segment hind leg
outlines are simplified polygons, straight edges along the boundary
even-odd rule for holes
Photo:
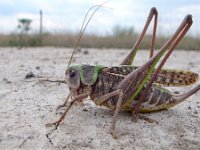
[[[151,23],[153,17],[155,16],[154,21],[153,33],[151,46],[150,53],[150,59],[153,55],[154,51],[155,40],[156,34],[157,23],[157,19],[158,13],[155,7],[151,8],[148,18],[142,32],[139,37],[135,44],[134,45],[131,52],[129,54],[122,62],[120,65],[131,65],[133,61],[137,51],[138,50],[142,40],[148,28],[150,23]]]
[[[187,15],[178,29],[175,33],[173,37],[160,49],[165,49],[165,45],[166,46],[168,42],[169,44],[169,50],[159,65],[155,71],[153,75],[149,80],[144,91],[141,94],[138,101],[134,107],[135,107],[135,113],[137,114],[139,111],[140,107],[144,100],[148,92],[148,91],[152,85],[155,80],[157,76],[157,75],[173,51],[174,49],[187,32],[191,26],[193,22],[192,20],[192,16],[191,15]],[[194,93],[193,91],[192,94]]]
[[[159,52],[155,55],[143,65],[134,70],[130,73],[118,84],[117,89],[123,89],[123,92],[128,94],[128,99],[124,105],[124,107],[129,107],[132,103],[133,101],[142,89],[147,82],[147,84],[145,89],[142,93],[139,99],[141,100],[137,101],[137,102],[136,106],[140,106],[143,101],[144,100],[147,93],[155,79],[156,78],[159,71],[162,67],[174,49],[175,47],[180,41],[186,33],[192,24],[192,17],[191,15],[187,15],[184,19],[183,21],[172,37],[163,45]],[[155,70],[155,66],[156,66],[161,58],[164,54],[165,54],[164,58],[157,69]],[[151,73],[156,70],[151,78],[150,77]],[[170,49],[167,54],[164,53],[169,49]],[[136,107],[137,111],[139,110],[139,107]],[[129,92],[132,91],[132,93]]]

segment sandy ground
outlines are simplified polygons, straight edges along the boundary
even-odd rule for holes
[[[51,77],[63,79],[65,70],[71,51],[70,49],[52,48],[32,48],[18,50],[14,48],[0,48],[0,149],[114,149],[128,149],[132,150],[149,149],[163,149],[200,150],[200,91],[172,109],[145,115],[158,120],[160,124],[150,123],[140,120],[135,124],[131,119],[131,114],[124,112],[120,113],[116,128],[118,135],[117,141],[108,133],[112,118],[112,112],[104,108],[95,106],[91,101],[86,100],[83,106],[75,106],[69,112],[65,120],[64,124],[60,125],[57,130],[51,130],[54,128],[46,128],[44,124],[57,120],[63,109],[56,112],[55,107],[63,102],[68,93],[67,85],[47,82],[38,82],[37,78],[25,79],[26,74],[31,71],[37,76]],[[74,63],[80,64],[81,63],[115,65],[119,64],[128,52],[127,50],[96,50],[83,50],[75,55]],[[171,68],[191,70],[200,74],[200,52],[192,51],[175,51],[165,67]],[[137,56],[135,64],[139,65],[148,59],[148,51],[140,51]],[[183,88],[169,88],[172,90],[177,90],[181,92],[189,90],[191,86]]]

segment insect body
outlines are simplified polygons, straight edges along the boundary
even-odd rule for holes
[[[88,90],[92,91],[89,96],[98,106],[101,102],[99,101],[102,96],[110,93],[116,90],[120,82],[125,79],[127,75],[138,68],[133,66],[116,66],[108,67],[102,66],[80,65],[76,66],[71,66],[66,73],[69,77],[67,82],[69,86],[74,84],[70,82],[72,81],[73,83],[74,77],[77,82],[77,78],[80,78],[79,83],[78,82],[79,87],[76,91],[76,93],[73,92],[73,88],[70,88],[73,97],[84,93]],[[166,70],[161,70],[153,84],[150,89],[143,102],[139,111],[142,112],[150,112],[159,110],[164,109],[168,109],[182,101],[174,100],[173,99],[174,94],[168,90],[161,86],[162,85],[171,86],[169,85],[178,86],[189,85],[195,83],[198,79],[198,74],[188,71],[179,71],[175,70],[165,69]],[[141,94],[145,88],[145,85],[142,90],[138,94],[132,101],[130,105],[122,105],[121,110],[128,111],[134,111],[134,106],[141,95]],[[109,98],[106,102],[101,104],[106,107],[114,110],[118,100],[118,96],[114,96]],[[126,97],[122,100],[125,104],[127,100]],[[77,77],[78,75],[79,73],[79,77]]]
[[[114,111],[112,123],[110,131],[113,137],[116,138],[115,129],[116,119],[120,110],[133,112],[134,116],[138,116],[144,118],[144,116],[139,115],[139,112],[151,112],[172,107],[181,102],[200,89],[200,84],[185,94],[173,94],[161,85],[169,85],[181,86],[195,83],[198,78],[198,74],[188,71],[167,70],[162,68],[168,58],[176,46],[188,31],[192,24],[192,15],[187,15],[171,38],[165,43],[155,55],[153,55],[157,22],[157,12],[156,8],[152,8],[148,17],[147,21],[141,34],[133,47],[132,51],[129,54],[122,62],[119,66],[110,67],[99,65],[94,66],[90,65],[73,65],[67,68],[65,75],[66,77],[66,82],[69,88],[70,93],[65,103],[60,106],[65,106],[68,99],[70,96],[72,100],[58,121],[46,125],[54,125],[58,126],[64,119],[67,112],[76,101],[81,101],[89,96],[97,105],[103,105]],[[141,42],[151,21],[155,15],[151,49],[150,54],[150,59],[140,67],[135,67],[131,65]]]

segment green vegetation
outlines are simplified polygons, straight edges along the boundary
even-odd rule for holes
[[[18,26],[17,27],[19,31],[19,38],[18,45],[21,47],[23,47],[25,43],[26,36],[30,30],[31,28],[30,27],[32,20],[24,18],[20,18],[22,19],[18,19]]]
[[[10,46],[14,47],[18,47],[22,45],[25,46],[31,47],[40,46],[44,46],[65,47],[74,47],[78,34],[69,33],[61,34],[57,34],[43,33],[41,38],[40,34],[32,34],[28,33],[30,34],[23,34],[23,40],[21,40],[19,34],[1,35],[0,36],[0,46],[3,47]],[[98,35],[90,34],[85,34],[82,39],[80,45],[80,47],[91,48],[126,48],[130,49],[138,38],[138,33],[134,32],[134,28],[123,28],[119,26],[113,27],[113,31],[111,35],[102,36]],[[191,36],[186,36],[180,43],[177,48],[179,49],[192,50],[200,50],[200,38],[195,38]],[[151,45],[151,35],[146,35],[140,47],[142,49],[149,49]],[[160,36],[156,38],[156,49],[158,49],[167,41],[169,37],[161,36]],[[41,43],[41,39],[42,37],[42,42]]]

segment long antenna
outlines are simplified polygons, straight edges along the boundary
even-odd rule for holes
[[[67,69],[68,69],[72,61],[73,56],[75,52],[76,51],[82,37],[90,21],[94,15],[98,10],[99,9],[102,7],[106,7],[104,6],[102,6],[110,0],[106,1],[100,5],[95,5],[90,8],[87,12],[85,16],[82,24],[81,29],[79,33],[79,37],[73,50],[72,54],[68,63]],[[86,21],[87,17],[90,11],[94,8],[97,7],[94,11],[89,18],[87,22]],[[86,24],[84,23],[86,22]],[[85,24],[85,27],[84,25]]]

